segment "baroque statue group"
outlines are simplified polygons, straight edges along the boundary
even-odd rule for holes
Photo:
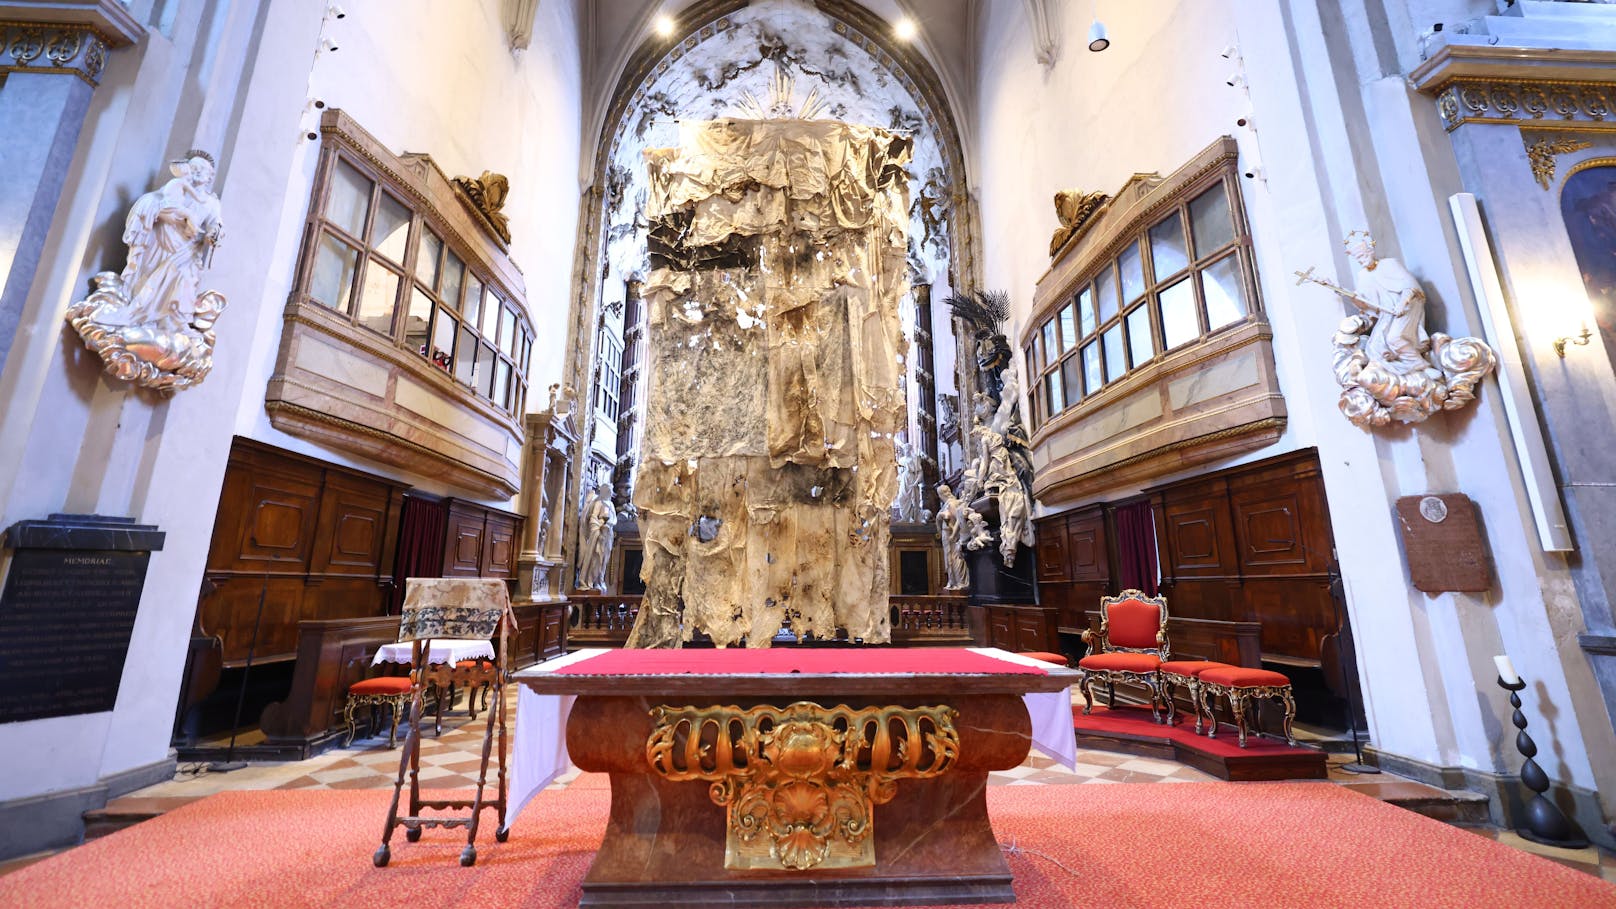
[[[941,541],[947,590],[964,590],[970,586],[970,575],[964,552],[980,550],[997,538],[1000,560],[1006,568],[1014,566],[1018,548],[1033,546],[1030,446],[1019,408],[1019,384],[1012,363],[1009,342],[1001,330],[1008,317],[1008,297],[1002,293],[982,292],[949,298],[950,308],[973,330],[977,349],[977,390],[973,395],[972,424],[968,439],[967,463],[958,496],[949,485],[938,486],[939,508],[936,519]]]

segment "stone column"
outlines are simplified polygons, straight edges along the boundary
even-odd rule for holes
[[[136,42],[146,33],[123,5],[115,0],[65,0],[52,4],[0,2],[0,123],[7,124],[0,134],[0,271],[6,274],[0,293],[0,368],[4,369],[39,262],[94,91],[111,49]]]
[[[549,411],[526,416],[527,436],[523,488],[524,530],[518,560],[518,572],[521,594],[535,602],[564,601],[561,541],[560,522],[552,527],[551,522],[563,513],[562,494],[576,437],[570,413],[555,414]]]

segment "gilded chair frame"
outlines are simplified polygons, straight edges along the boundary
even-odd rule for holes
[[[1081,637],[1090,647],[1090,655],[1119,652],[1155,655],[1161,663],[1170,660],[1170,644],[1168,634],[1168,608],[1165,596],[1150,596],[1137,589],[1126,589],[1116,596],[1102,597],[1100,603],[1100,625],[1098,632],[1084,631]],[[1156,636],[1157,647],[1132,647],[1113,644],[1110,640],[1110,610],[1112,606],[1129,601],[1140,601],[1157,607],[1160,621]],[[1125,670],[1100,670],[1083,668],[1079,660],[1079,686],[1085,700],[1084,715],[1090,715],[1093,704],[1092,682],[1097,675],[1106,683],[1108,708],[1115,708],[1115,684],[1119,681],[1139,683],[1151,692],[1152,717],[1157,722],[1163,722],[1159,710],[1163,697],[1159,673],[1154,669],[1144,672]]]

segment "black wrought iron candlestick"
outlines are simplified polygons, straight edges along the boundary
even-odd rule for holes
[[[1521,709],[1522,703],[1518,692],[1525,688],[1525,681],[1518,678],[1514,683],[1506,682],[1501,676],[1496,680],[1500,686],[1510,692],[1509,701],[1514,710],[1512,720],[1517,730],[1516,747],[1525,760],[1520,773],[1523,784],[1535,794],[1525,804],[1525,826],[1516,829],[1526,839],[1543,844],[1569,848],[1583,848],[1589,844],[1578,829],[1545,794],[1550,785],[1550,779],[1534,759],[1538,748],[1526,731],[1528,722]]]

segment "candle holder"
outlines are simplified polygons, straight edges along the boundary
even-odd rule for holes
[[[1497,679],[1499,686],[1510,692],[1509,701],[1514,710],[1512,720],[1517,730],[1516,747],[1525,760],[1520,772],[1522,783],[1535,794],[1525,804],[1525,825],[1515,831],[1532,842],[1565,848],[1583,848],[1589,844],[1578,829],[1545,794],[1551,784],[1547,775],[1536,762],[1537,747],[1526,731],[1528,722],[1521,709],[1522,702],[1518,693],[1527,685],[1522,678],[1511,684],[1501,677]]]

